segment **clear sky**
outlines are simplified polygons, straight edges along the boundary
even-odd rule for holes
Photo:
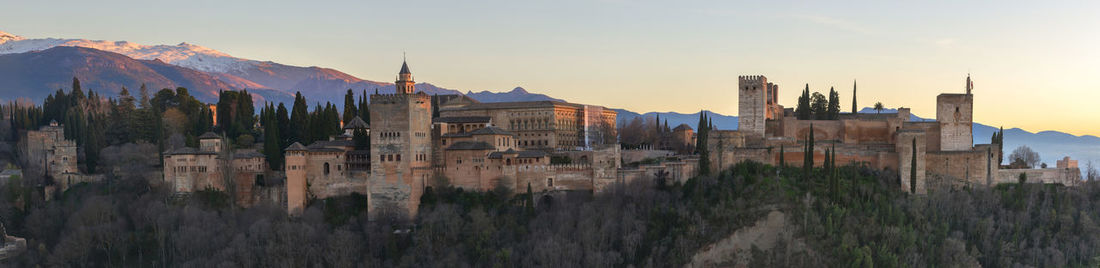
[[[732,115],[737,113],[737,75],[764,75],[780,86],[780,103],[791,108],[807,82],[812,91],[840,90],[843,110],[850,110],[852,81],[858,79],[860,107],[882,101],[887,107],[910,106],[915,114],[928,118],[935,117],[935,96],[942,92],[963,92],[967,72],[975,81],[975,121],[995,126],[1020,127],[1030,131],[1057,130],[1079,135],[1100,135],[1100,14],[1100,1],[686,1],[289,1],[26,1],[4,0],[0,5],[0,30],[30,38],[57,37],[131,41],[146,44],[194,43],[241,57],[295,65],[331,67],[368,80],[391,81],[399,68],[402,51],[407,51],[409,62],[417,80],[459,90],[508,90],[517,86],[567,100],[632,110],[689,113],[705,109]]]

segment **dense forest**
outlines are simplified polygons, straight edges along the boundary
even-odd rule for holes
[[[425,193],[420,214],[411,222],[366,221],[365,198],[358,195],[315,201],[301,217],[288,218],[281,207],[234,208],[222,192],[202,191],[182,200],[149,185],[139,176],[117,178],[108,183],[84,184],[67,191],[59,201],[29,204],[12,203],[26,192],[7,187],[0,198],[4,223],[11,234],[28,238],[28,251],[7,263],[20,266],[39,264],[70,266],[234,266],[301,267],[317,264],[340,267],[363,266],[538,266],[567,267],[680,266],[688,263],[696,252],[774,211],[784,212],[791,220],[789,231],[801,247],[780,245],[768,250],[752,250],[749,266],[853,266],[858,267],[1009,266],[1093,267],[1100,263],[1100,212],[1100,184],[1089,182],[1082,187],[1068,188],[1056,185],[1014,184],[988,188],[935,191],[927,195],[912,196],[900,191],[895,175],[857,166],[816,168],[810,174],[799,168],[743,163],[721,173],[671,184],[659,179],[618,186],[599,195],[543,195],[522,190],[476,193],[445,187]]]

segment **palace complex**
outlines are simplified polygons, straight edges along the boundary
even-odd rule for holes
[[[697,134],[686,124],[664,131],[658,150],[620,150],[616,126],[617,112],[599,106],[550,101],[482,103],[462,95],[431,96],[415,90],[415,82],[407,63],[403,63],[396,79],[394,93],[369,95],[369,121],[357,117],[343,124],[344,134],[308,144],[294,143],[286,148],[284,170],[271,170],[260,153],[253,150],[229,150],[220,137],[212,132],[199,137],[200,148],[183,148],[164,153],[164,180],[177,192],[186,193],[204,189],[233,190],[237,204],[248,206],[265,201],[285,206],[289,214],[300,214],[310,200],[357,193],[366,197],[371,218],[384,214],[414,216],[426,187],[452,186],[478,192],[502,188],[546,194],[567,191],[603,192],[610,185],[646,178],[680,182],[697,175],[699,156],[693,154]],[[817,166],[824,162],[826,148],[835,152],[837,163],[863,165],[897,173],[903,189],[920,193],[943,187],[984,186],[1015,181],[1021,172],[1042,182],[1073,185],[1080,180],[1076,162],[1067,158],[1059,161],[1057,168],[1017,170],[1001,168],[999,146],[973,143],[973,89],[968,79],[965,93],[947,93],[938,95],[936,121],[914,118],[906,107],[892,113],[871,114],[843,113],[834,120],[800,120],[792,109],[778,105],[778,85],[761,76],[741,76],[738,84],[739,130],[710,130],[705,144],[714,172],[746,160],[770,164],[801,165],[808,141],[813,141],[813,161]],[[357,132],[369,136],[369,145],[357,144],[354,138]],[[66,172],[64,158],[50,172]]]

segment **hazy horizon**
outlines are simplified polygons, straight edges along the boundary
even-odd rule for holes
[[[1089,109],[1100,96],[1100,52],[1100,22],[1091,13],[1100,3],[1088,2],[1032,3],[1008,2],[990,6],[979,2],[889,3],[862,1],[840,5],[813,2],[753,3],[674,3],[630,1],[503,2],[441,2],[419,3],[389,2],[282,2],[263,5],[199,1],[167,7],[157,3],[118,1],[108,3],[64,1],[60,3],[18,2],[6,4],[13,11],[0,19],[0,30],[28,38],[73,38],[126,41],[144,44],[174,44],[185,42],[208,47],[238,57],[294,65],[333,68],[366,80],[392,81],[405,51],[416,80],[463,91],[507,91],[517,86],[565,100],[631,110],[690,113],[707,110],[729,115],[737,115],[736,86],[738,75],[763,75],[780,86],[780,103],[790,108],[807,82],[813,91],[839,90],[843,112],[850,110],[852,83],[858,80],[859,107],[868,107],[879,100],[889,107],[908,107],[922,117],[935,117],[935,95],[963,92],[968,72],[975,81],[975,122],[1035,131],[1054,130],[1079,135],[1100,135],[1100,114]]]

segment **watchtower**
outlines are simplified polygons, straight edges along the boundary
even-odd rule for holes
[[[972,86],[968,75],[966,90],[966,94],[941,94],[937,96],[937,119],[941,128],[941,151],[960,151],[971,150],[973,146],[972,124],[973,122],[973,95],[971,94]]]
[[[394,94],[374,94],[370,96],[371,140],[371,174],[369,180],[369,206],[371,219],[382,213],[395,213],[415,215],[421,194],[431,172],[431,132],[432,113],[430,96],[422,92],[414,94],[412,76],[404,62],[397,83],[398,92]]]
[[[287,209],[289,215],[298,215],[304,210],[308,197],[308,184],[306,178],[306,158],[307,148],[297,141],[285,149],[285,165],[287,200]]]
[[[767,77],[760,75],[755,75],[751,76],[739,76],[739,81],[738,85],[739,93],[739,110],[738,114],[739,118],[739,123],[738,130],[762,138],[765,134],[765,121],[767,117],[767,110],[768,92],[772,88],[767,81]]]

